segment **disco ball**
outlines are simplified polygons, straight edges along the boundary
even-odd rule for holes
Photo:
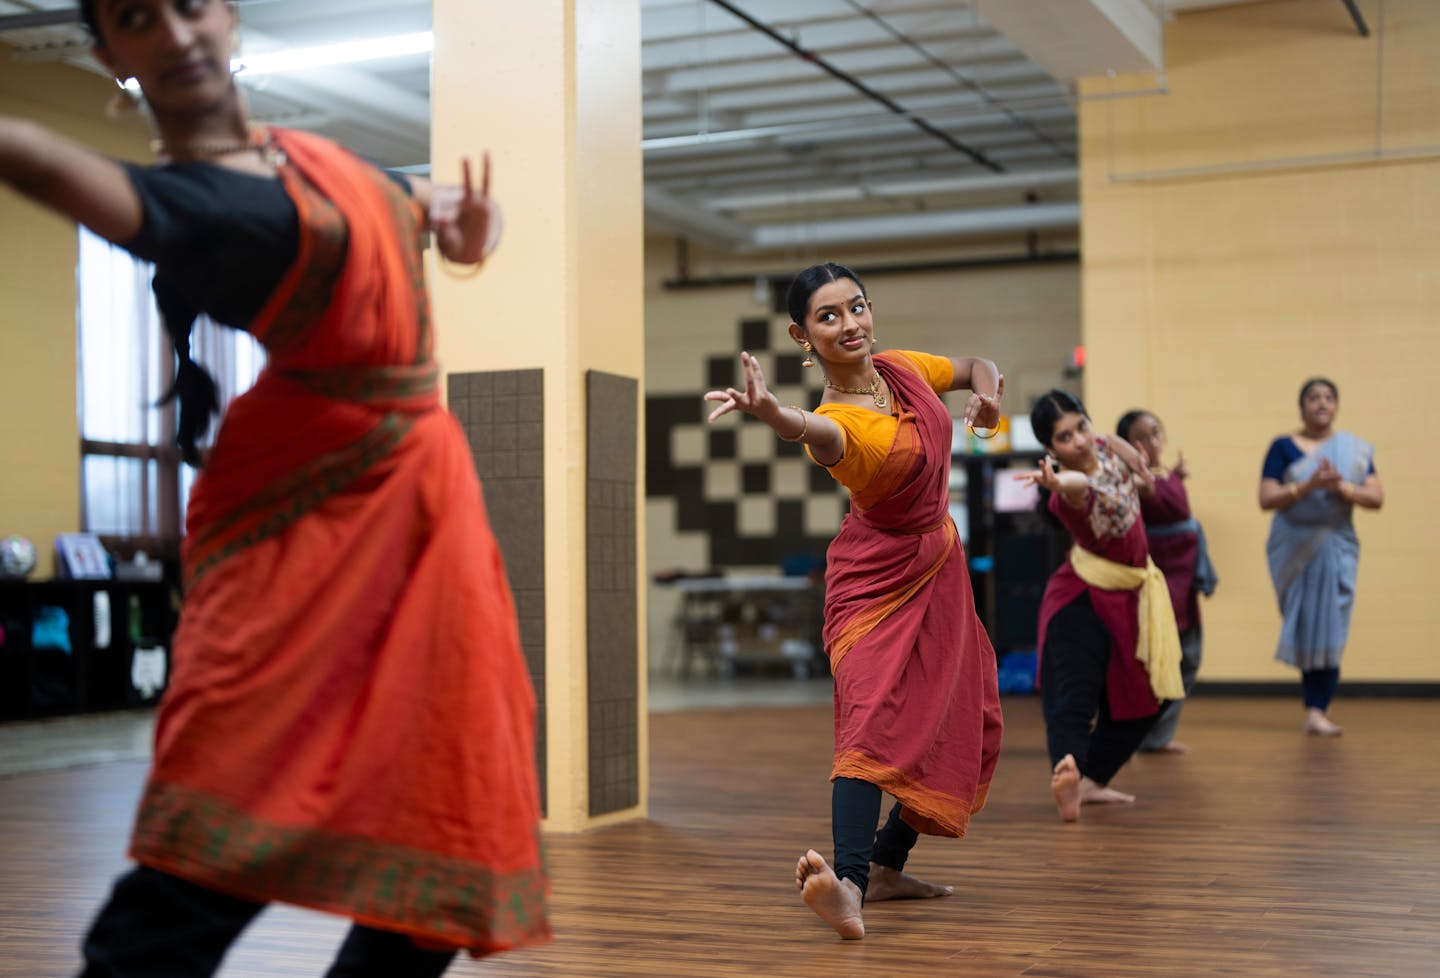
[[[27,538],[15,534],[0,539],[0,577],[21,579],[30,574],[35,568],[37,561],[37,553],[34,544]]]

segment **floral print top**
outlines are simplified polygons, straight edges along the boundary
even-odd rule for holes
[[[1107,439],[1097,439],[1096,450],[1099,467],[1089,480],[1091,489],[1092,501],[1088,516],[1091,531],[1097,539],[1117,539],[1126,535],[1140,515],[1139,499],[1132,471],[1110,447]]]

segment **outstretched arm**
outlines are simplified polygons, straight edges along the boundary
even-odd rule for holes
[[[963,422],[967,425],[984,428],[993,428],[997,426],[1001,415],[1000,404],[1004,389],[1004,379],[994,362],[980,357],[951,358],[953,373],[950,390],[971,390],[973,395],[968,399],[963,415]]]
[[[831,466],[842,458],[844,447],[844,437],[838,425],[823,416],[795,407],[782,407],[768,387],[758,364],[748,353],[742,352],[741,358],[746,380],[744,392],[731,388],[709,391],[704,396],[705,400],[721,404],[706,419],[712,423],[726,414],[737,410],[752,415],[767,424],[784,440],[807,444],[817,462]]]
[[[471,160],[467,157],[461,160],[462,181],[460,185],[437,184],[423,177],[407,176],[415,199],[426,215],[438,249],[445,258],[453,262],[479,265],[497,246],[503,230],[503,215],[499,206],[490,195],[490,160],[487,152],[482,158],[480,187],[473,185]]]
[[[1076,510],[1085,507],[1089,494],[1089,480],[1083,472],[1059,468],[1058,464],[1052,457],[1047,455],[1039,460],[1036,470],[1020,473],[1017,477],[1017,481],[1037,486],[1059,495],[1066,505]]]
[[[0,180],[22,195],[86,227],[114,243],[125,244],[141,231],[143,216],[140,200],[121,165],[49,130],[25,120],[0,115]]]

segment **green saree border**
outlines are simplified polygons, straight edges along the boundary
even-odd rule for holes
[[[207,573],[229,558],[256,544],[279,534],[306,513],[355,482],[380,460],[393,452],[413,426],[414,418],[396,411],[385,415],[375,427],[351,444],[316,458],[300,468],[278,479],[251,496],[244,504],[196,531],[193,555],[184,573],[185,588],[189,591]],[[254,525],[226,539],[228,532],[249,521]]]
[[[280,825],[252,816],[215,795],[172,782],[152,781],[147,787],[137,819],[130,853],[137,861],[245,899],[291,903],[379,924],[399,931],[451,943],[475,951],[492,951],[540,942],[549,937],[548,885],[543,866],[508,873],[452,856],[370,838],[330,833],[311,826]]]

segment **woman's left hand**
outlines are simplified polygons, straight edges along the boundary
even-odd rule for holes
[[[1157,461],[1150,458],[1148,450],[1140,445],[1131,446],[1138,457],[1139,465],[1132,467],[1132,474],[1138,493],[1148,498],[1154,494],[1156,482],[1155,474],[1151,467]]]
[[[998,379],[996,392],[992,395],[985,395],[978,392],[972,392],[967,401],[963,415],[963,421],[967,426],[988,429],[994,429],[999,425],[1001,416],[1001,401],[1004,389],[1004,378],[1001,374]]]
[[[477,265],[484,261],[498,244],[503,228],[503,216],[498,205],[489,194],[490,160],[487,152],[482,158],[482,173],[478,193],[473,184],[471,160],[467,157],[462,159],[462,186],[435,186],[431,195],[429,216],[437,247],[442,255],[452,262]]]

